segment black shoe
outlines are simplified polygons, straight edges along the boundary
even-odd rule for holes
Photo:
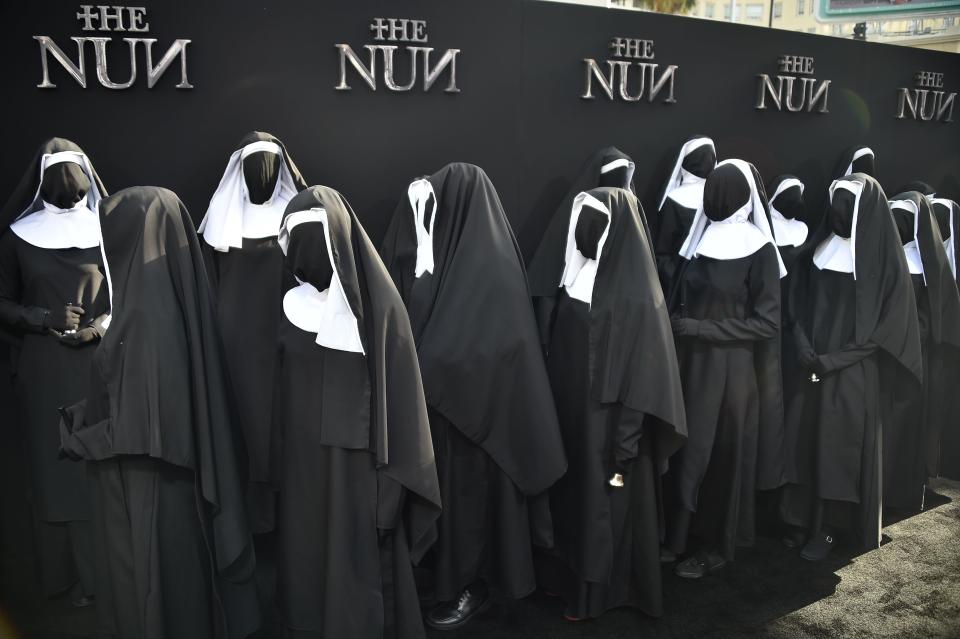
[[[828,534],[821,532],[811,537],[811,538],[803,548],[800,554],[801,557],[809,561],[820,561],[826,558],[835,545],[835,538]]]
[[[660,563],[672,563],[676,561],[677,557],[676,553],[669,549],[665,547],[660,547]]]
[[[797,529],[792,529],[782,537],[781,541],[784,546],[788,548],[800,548],[806,543],[806,536],[803,530]]]
[[[710,553],[698,552],[677,565],[675,569],[675,574],[680,577],[691,579],[700,579],[708,573],[721,569],[726,565],[726,561],[721,555]]]
[[[436,630],[449,630],[457,628],[465,624],[471,618],[485,609],[489,602],[489,595],[486,588],[477,588],[472,586],[465,589],[457,600],[439,604],[427,615],[426,620],[427,625]]]
[[[76,599],[72,600],[72,606],[76,608],[84,608],[92,606],[95,604],[95,599],[93,595],[88,596],[82,596]]]

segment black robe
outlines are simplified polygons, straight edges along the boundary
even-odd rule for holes
[[[332,253],[327,251],[321,222],[295,226],[293,236],[282,231],[283,241],[308,243],[289,250],[285,261],[298,278],[320,290],[328,287],[334,267],[357,322],[364,354],[317,345],[317,335],[298,328],[284,315],[281,322],[274,433],[275,464],[272,469],[279,486],[278,539],[278,595],[285,637],[385,637],[402,639],[425,636],[411,564],[418,562],[436,538],[435,521],[440,511],[440,496],[424,398],[409,321],[400,296],[349,204],[336,191],[315,185],[290,201],[285,215],[316,208],[326,210]]]
[[[283,290],[291,284],[284,276],[282,255],[275,237],[243,238],[241,248],[224,251],[215,250],[208,242],[201,242],[214,294],[229,373],[236,393],[238,412],[249,458],[248,512],[253,533],[263,533],[274,529],[274,498],[270,484],[269,455],[270,448],[274,381],[276,371],[275,344],[279,329],[280,306]],[[280,146],[282,154],[254,153],[242,162],[250,201],[261,203],[270,197],[280,176],[279,162],[285,163],[297,190],[302,191],[308,186],[281,141],[269,134],[255,131],[243,136],[234,151],[258,141],[272,142]]]
[[[772,489],[778,483],[782,461],[782,391],[779,371],[780,271],[777,249],[768,242],[747,256],[723,260],[700,255],[684,263],[676,283],[674,315],[696,321],[696,335],[677,335],[677,349],[684,389],[688,430],[688,444],[677,454],[671,471],[676,500],[668,545],[674,552],[685,552],[689,536],[697,539],[706,550],[718,551],[728,560],[733,560],[736,547],[753,545],[755,533],[755,492],[761,484]],[[703,209],[710,219],[723,220],[745,204],[735,185],[746,180],[723,164],[706,179]],[[751,166],[761,205],[767,206],[759,177]],[[751,215],[769,216],[765,208]]]
[[[785,522],[818,533],[825,525],[835,533],[843,530],[865,549],[879,546],[882,496],[882,419],[897,396],[914,393],[923,371],[916,307],[905,257],[883,191],[873,178],[859,173],[844,178],[861,184],[856,232],[856,275],[817,268],[812,259],[816,248],[831,235],[831,215],[824,216],[821,226],[797,261],[790,291],[789,318],[798,353],[812,349],[825,368],[814,382],[806,371],[807,381],[794,389],[787,411],[788,483],[781,504],[781,513]],[[902,378],[899,387],[889,385],[898,377]]]
[[[907,395],[893,407],[893,412],[884,422],[884,506],[919,511],[923,506],[926,480],[937,473],[941,435],[944,422],[952,417],[945,410],[946,403],[955,390],[954,382],[960,378],[960,296],[943,247],[943,240],[927,199],[918,191],[896,195],[893,199],[911,201],[918,209],[917,219],[904,209],[893,209],[894,218],[901,229],[901,241],[907,228],[907,241],[913,241],[915,221],[916,237],[924,273],[911,275],[916,300],[923,361],[922,388],[912,396]]]
[[[555,288],[555,319],[550,327],[548,368],[569,463],[568,471],[549,492],[556,536],[555,562],[544,560],[538,576],[543,587],[564,597],[567,615],[578,618],[597,617],[610,608],[630,605],[656,617],[663,613],[659,558],[660,536],[663,527],[660,478],[670,456],[685,442],[685,416],[676,353],[672,346],[670,324],[641,207],[634,196],[623,189],[601,188],[588,191],[610,211],[609,231],[603,247],[590,303],[570,297],[564,288]],[[600,234],[607,226],[607,216],[584,205],[578,221],[576,238],[582,253],[595,259]],[[612,487],[609,482],[616,472],[625,477],[623,488]],[[559,283],[563,264],[554,274]]]
[[[527,267],[527,276],[542,343],[545,347],[549,340],[549,326],[553,316],[559,274],[563,267],[566,236],[571,207],[574,199],[579,193],[604,186],[633,190],[634,163],[630,157],[615,147],[603,147],[592,154],[581,167],[560,204],[550,217],[536,250]],[[627,166],[616,170],[604,172],[604,167],[618,160],[627,161]]]
[[[444,510],[440,520],[436,551],[438,600],[451,600],[481,575],[510,597],[523,597],[535,588],[531,543],[531,524],[535,541],[549,543],[549,523],[538,516],[529,524],[528,498],[544,493],[566,470],[566,462],[519,249],[492,182],[478,166],[452,163],[429,178],[437,205],[433,244],[434,272],[415,277],[417,246],[415,217],[406,194],[393,217],[381,253],[410,314],[431,421]]]
[[[98,611],[105,634],[124,638],[245,638],[260,625],[254,574],[255,558],[244,507],[243,449],[225,368],[213,302],[197,237],[188,212],[174,193],[156,187],[135,187],[121,191],[100,203],[100,219],[112,307],[112,321],[93,359],[87,400],[69,409],[69,421],[61,422],[61,446],[66,455],[88,461],[95,489],[95,521],[98,567]]]
[[[75,346],[64,343],[44,327],[45,313],[58,312],[69,302],[81,305],[85,312],[80,326],[93,326],[99,333],[110,306],[99,247],[50,249],[33,246],[8,228],[25,211],[34,211],[44,206],[37,193],[43,179],[46,196],[55,199],[62,196],[66,208],[91,186],[77,164],[53,165],[66,170],[51,183],[39,174],[41,156],[64,151],[83,152],[75,143],[57,137],[42,144],[29,164],[24,176],[0,213],[0,333],[12,341],[11,364],[30,473],[31,499],[37,523],[35,530],[42,585],[47,595],[61,592],[79,578],[84,594],[93,594],[92,545],[88,523],[90,515],[89,490],[85,467],[59,458],[59,407],[72,405],[84,397],[87,373],[98,341]],[[95,171],[93,175],[101,194],[107,194]]]
[[[960,386],[960,378],[950,378],[949,371],[943,371],[942,387],[947,390],[942,397],[941,410],[942,417],[938,425],[941,429],[939,434],[931,433],[928,454],[928,472],[931,477],[944,477],[956,480],[960,479],[960,402],[960,396],[948,390]],[[954,201],[937,198],[933,202],[932,208],[942,237],[945,241],[951,238],[951,231],[956,232],[960,231],[960,206]],[[953,263],[958,265],[960,256],[960,243],[955,238],[953,242],[945,245],[945,249],[951,246],[953,251]]]

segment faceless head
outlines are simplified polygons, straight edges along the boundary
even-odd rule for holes
[[[842,238],[850,238],[852,234],[853,224],[853,217],[856,200],[855,194],[847,189],[841,188],[836,188],[833,192],[827,214],[829,227],[833,233]]]
[[[803,196],[803,191],[799,185],[796,184],[782,191],[771,201],[771,205],[787,219],[793,219],[802,218],[805,211],[805,206]]]
[[[309,283],[314,286],[317,290],[322,291],[328,288],[332,279],[333,269],[327,247],[324,232],[324,224],[319,221],[298,223],[290,232],[289,241],[285,258],[286,267],[301,281]]]
[[[259,150],[243,159],[243,172],[249,196],[250,202],[254,204],[263,204],[273,195],[279,175],[280,165],[282,158],[279,154]]]
[[[91,184],[82,167],[72,162],[62,162],[49,167],[44,171],[40,189],[40,194],[43,200],[59,208],[70,209],[86,196]]]
[[[716,153],[713,145],[708,144],[704,144],[690,152],[684,159],[682,163],[682,168],[688,172],[698,177],[706,178],[716,166],[717,160]]]
[[[609,219],[607,215],[588,206],[584,206],[581,210],[574,233],[577,248],[585,257],[596,260],[598,252],[600,240],[607,226]]]
[[[746,178],[739,168],[732,164],[722,164],[715,169],[707,176],[704,188],[704,213],[709,220],[717,222],[725,220],[749,202],[751,197],[751,190]]]

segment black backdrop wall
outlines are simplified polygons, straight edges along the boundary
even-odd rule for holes
[[[891,189],[912,178],[925,178],[949,197],[960,198],[960,124],[895,120],[896,88],[910,85],[918,70],[944,72],[947,91],[960,88],[960,56],[667,16],[520,0],[293,0],[137,1],[146,6],[149,34],[82,32],[77,1],[7,1],[0,7],[0,59],[3,151],[0,155],[0,200],[8,196],[40,141],[53,135],[71,138],[87,150],[111,191],[139,183],[166,186],[179,193],[199,222],[235,142],[249,129],[268,130],[284,140],[309,182],[328,184],[344,192],[377,242],[408,181],[456,160],[484,166],[496,185],[527,255],[581,162],[597,147],[613,143],[635,157],[637,186],[649,213],[677,146],[691,133],[713,135],[721,156],[753,160],[766,178],[785,171],[799,174],[816,200],[841,149],[856,143],[869,144],[878,152],[881,182]],[[444,79],[429,93],[372,92],[353,74],[351,92],[335,92],[339,68],[336,43],[349,43],[363,57],[373,17],[425,18],[435,62],[446,48],[460,48],[457,71],[460,94],[443,94]],[[146,88],[142,46],[138,52],[139,79],[129,90],[108,90],[97,83],[91,43],[86,44],[88,88],[82,90],[52,58],[51,77],[58,89],[38,89],[42,73],[37,35],[50,37],[76,60],[75,36],[109,37],[109,76],[116,82],[130,77],[124,36],[156,37],[157,56],[177,38],[189,38],[189,74],[194,90],[177,90],[177,63],[153,89]],[[657,64],[678,64],[675,105],[582,100],[585,57],[596,58],[603,69],[609,40],[617,36],[654,39]],[[24,597],[24,583],[9,566],[22,566],[27,510],[15,446],[8,445],[15,425],[8,386],[0,382],[0,468],[5,476],[0,527],[0,591]],[[780,54],[814,56],[816,78],[832,80],[828,114],[762,112],[753,109],[757,73],[773,73]],[[5,349],[0,348],[0,376],[7,370]],[[401,62],[397,80],[410,77]]]
[[[149,34],[81,32],[78,1],[4,2],[0,62],[3,75],[4,151],[0,156],[0,198],[7,196],[41,139],[55,135],[73,138],[90,153],[110,190],[137,184],[156,184],[176,190],[199,222],[235,141],[249,129],[269,130],[284,140],[309,182],[328,184],[344,191],[376,241],[408,182],[452,160],[482,165],[497,186],[525,253],[530,253],[545,222],[583,158],[600,145],[615,144],[636,158],[638,191],[649,214],[677,145],[693,132],[712,135],[721,157],[741,157],[755,162],[765,178],[791,171],[807,181],[810,195],[822,193],[839,151],[855,143],[869,143],[878,153],[881,181],[889,190],[912,178],[926,179],[948,196],[960,197],[960,124],[895,120],[896,88],[911,85],[916,70],[944,72],[946,91],[960,89],[960,56],[710,21],[527,0],[357,0],[342,2],[236,0],[198,3],[146,1]],[[425,18],[435,62],[445,48],[458,48],[458,94],[443,94],[443,78],[429,93],[372,91],[353,73],[350,92],[334,91],[340,65],[334,43],[350,43],[364,59],[373,17]],[[128,90],[109,90],[96,83],[92,45],[87,43],[88,89],[83,89],[51,58],[51,78],[59,88],[41,89],[40,53],[34,35],[47,35],[76,60],[75,36],[108,36],[109,74],[115,82],[130,77],[124,36],[157,37],[156,56],[178,38],[187,38],[191,90],[174,89],[179,77],[176,62],[153,90],[146,87],[142,48],[139,52],[139,80]],[[617,36],[653,39],[657,64],[677,64],[676,104],[581,99],[585,57],[596,58],[603,69],[609,40]],[[828,114],[755,111],[756,73],[773,73],[781,53],[815,57],[815,78],[832,80]],[[402,63],[397,80],[409,77]]]

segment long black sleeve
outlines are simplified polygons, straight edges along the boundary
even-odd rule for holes
[[[774,247],[768,244],[758,251],[748,273],[749,301],[750,307],[749,316],[741,319],[707,320],[699,320],[696,336],[707,341],[719,343],[746,341],[756,341],[770,339],[777,335],[781,316],[779,270]]]
[[[44,308],[21,305],[22,287],[22,280],[19,257],[17,249],[17,241],[13,233],[9,231],[0,236],[0,321],[6,328],[17,331],[27,331],[40,333],[46,330],[45,319],[50,310]]]

